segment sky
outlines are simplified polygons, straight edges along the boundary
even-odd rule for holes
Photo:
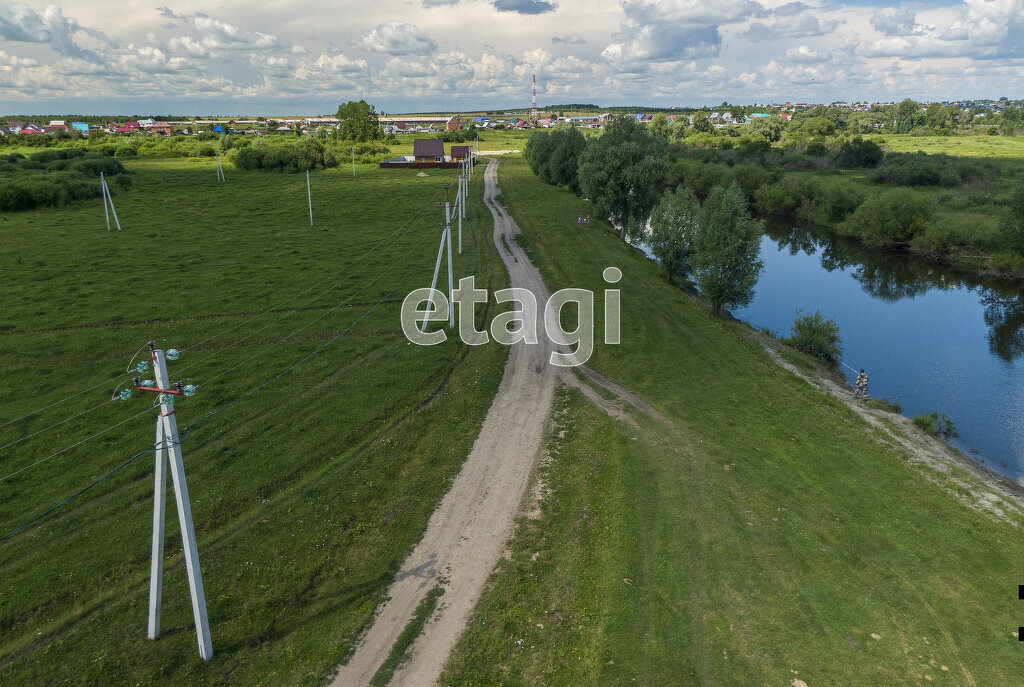
[[[275,115],[333,114],[343,101],[365,99],[382,112],[459,111],[530,106],[532,75],[536,74],[538,105],[580,102],[608,105],[688,106],[739,103],[923,100],[1024,97],[1024,0],[937,0],[897,5],[871,0],[804,1],[736,0],[441,0],[300,2],[287,0],[237,2],[65,0],[59,4],[0,0],[0,113]]]

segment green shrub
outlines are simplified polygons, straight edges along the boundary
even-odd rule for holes
[[[790,345],[802,351],[827,362],[836,364],[842,355],[842,347],[839,327],[834,319],[827,319],[818,311],[812,314],[804,314],[798,309],[791,329],[792,335],[784,341]]]
[[[959,436],[954,423],[948,415],[934,411],[916,416],[911,421],[921,429],[934,435],[941,436],[948,440]]]
[[[864,200],[864,196],[855,189],[843,186],[829,186],[814,199],[817,210],[817,221],[822,224],[828,224],[840,222],[857,209]]]
[[[906,189],[894,189],[881,194],[872,196],[861,204],[839,226],[839,230],[843,233],[861,238],[866,244],[878,246],[887,244],[904,243],[910,240],[916,235],[926,232],[930,226],[934,212],[932,202]]]

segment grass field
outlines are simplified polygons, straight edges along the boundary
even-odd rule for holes
[[[913,684],[1005,685],[1018,683],[1024,663],[1015,633],[1022,617],[1016,593],[1016,563],[1024,553],[1018,527],[966,506],[953,493],[933,483],[853,413],[769,361],[745,326],[718,320],[666,283],[655,266],[627,247],[601,225],[577,225],[574,219],[588,210],[584,202],[535,178],[521,159],[508,158],[498,167],[503,196],[549,286],[602,289],[601,270],[611,264],[622,268],[622,345],[596,347],[592,367],[647,399],[669,422],[635,414],[637,426],[611,420],[572,390],[559,396],[542,479],[547,488],[537,520],[521,520],[507,559],[498,568],[450,662],[441,685],[710,685],[858,685]]]
[[[397,310],[410,289],[429,285],[444,211],[435,207],[452,172],[381,171],[369,164],[312,174],[314,227],[309,226],[304,175],[239,172],[226,164],[227,184],[216,184],[212,160],[132,159],[133,189],[113,197],[124,232],[107,232],[99,202],[0,216],[0,281],[4,294],[0,334],[0,537],[152,447],[155,415],[150,397],[109,403],[112,394],[130,380],[133,353],[151,339],[184,352],[169,368],[170,378],[199,385],[199,394],[176,404],[179,427],[191,426],[182,444],[198,539],[215,655],[207,665],[198,658],[174,506],[168,508],[162,634],[157,642],[146,640],[153,456],[148,452],[42,520],[0,542],[0,684],[318,685],[345,656],[469,451],[501,377],[507,351],[499,346],[470,348],[454,342],[428,348],[411,346],[402,336]],[[508,280],[491,244],[491,216],[474,200],[455,277],[476,273],[478,286],[501,288]],[[480,197],[483,174],[477,174],[474,197]]]
[[[881,134],[868,137],[892,152],[914,152],[921,151],[931,154],[941,153],[960,156],[1013,159],[1019,161],[1024,161],[1024,136],[959,135],[955,136],[918,136],[907,134]]]

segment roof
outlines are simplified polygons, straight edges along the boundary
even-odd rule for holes
[[[415,139],[414,144],[413,155],[419,157],[429,157],[444,156],[444,142],[439,139]]]
[[[458,146],[451,146],[451,157],[468,157],[470,150],[470,146],[466,145],[462,145]]]

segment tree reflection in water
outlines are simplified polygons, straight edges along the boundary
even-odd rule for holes
[[[985,280],[905,253],[868,248],[853,240],[834,236],[814,227],[797,227],[770,220],[766,225],[766,234],[782,249],[795,256],[799,251],[812,256],[819,251],[821,265],[826,271],[847,270],[870,296],[889,302],[920,296],[933,289],[963,288],[977,292],[984,311],[984,321],[989,328],[988,339],[990,351],[1008,363],[1024,355],[1024,295],[1020,287]]]

